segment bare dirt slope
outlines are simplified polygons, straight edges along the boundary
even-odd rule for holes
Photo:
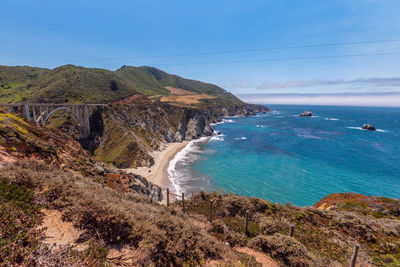
[[[211,95],[203,94],[199,94],[195,92],[185,90],[168,86],[164,87],[170,91],[170,95],[162,97],[161,100],[163,102],[168,102],[174,104],[181,104],[185,105],[198,104],[200,103],[199,99],[213,99],[216,97]]]

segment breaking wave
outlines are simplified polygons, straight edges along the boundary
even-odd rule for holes
[[[186,175],[183,173],[177,170],[177,164],[180,163],[184,165],[188,165],[192,163],[199,158],[202,152],[196,144],[196,143],[200,142],[204,142],[211,138],[207,137],[202,137],[202,138],[190,141],[182,150],[178,152],[175,156],[170,162],[167,170],[168,176],[175,193],[180,194],[184,191],[183,185],[184,179]]]

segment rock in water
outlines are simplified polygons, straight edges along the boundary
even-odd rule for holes
[[[311,117],[315,115],[311,112],[309,111],[305,111],[301,114],[300,115],[300,116]]]
[[[362,129],[371,130],[371,131],[375,131],[376,129],[373,125],[369,124],[364,124],[362,127]]]

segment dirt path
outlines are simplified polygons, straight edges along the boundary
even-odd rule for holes
[[[234,249],[239,252],[244,253],[248,255],[253,256],[257,262],[261,263],[263,267],[279,267],[279,266],[276,261],[275,262],[272,258],[261,252],[259,252],[247,247],[238,247]]]
[[[44,215],[43,222],[40,228],[46,228],[45,233],[45,237],[44,242],[51,246],[53,245],[58,246],[72,245],[77,251],[85,249],[88,245],[84,243],[82,244],[77,244],[76,241],[80,236],[84,232],[76,228],[75,228],[71,222],[67,222],[62,220],[62,216],[60,212],[56,210],[49,210],[45,209],[41,211],[45,214]]]

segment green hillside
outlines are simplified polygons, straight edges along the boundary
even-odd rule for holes
[[[174,87],[201,94],[208,94],[225,100],[234,104],[243,104],[237,97],[223,89],[215,85],[194,80],[186,79],[176,75],[172,75],[153,67],[144,66],[140,67],[132,67],[124,66],[116,71],[117,74],[127,80],[138,82],[140,82],[140,92],[149,95],[168,95],[169,91],[164,88],[168,86]]]
[[[52,69],[46,69],[30,67],[11,66],[0,66],[0,102],[45,102],[62,103],[66,102],[81,103],[106,103],[125,98],[136,93],[140,93],[150,96],[168,96],[171,92],[164,87],[168,86],[185,90],[198,94],[206,94],[216,98],[211,102],[228,105],[240,105],[244,103],[230,93],[215,85],[193,80],[185,79],[178,76],[169,74],[153,67],[136,67],[124,66],[117,70],[113,71],[102,69],[88,68],[71,65],[66,65]]]
[[[29,69],[21,69],[18,67],[10,67],[2,68],[2,76],[8,85],[9,76],[13,77],[13,81],[15,85],[10,88],[2,87],[0,97],[0,102],[50,102],[55,103],[72,102],[79,103],[88,102],[97,103],[106,102],[125,97],[131,95],[136,92],[135,87],[129,82],[125,81],[113,72],[108,70],[79,67],[71,65],[66,65],[50,70],[35,71],[35,75],[28,75]],[[20,75],[10,75],[15,72],[14,68],[20,69]]]

